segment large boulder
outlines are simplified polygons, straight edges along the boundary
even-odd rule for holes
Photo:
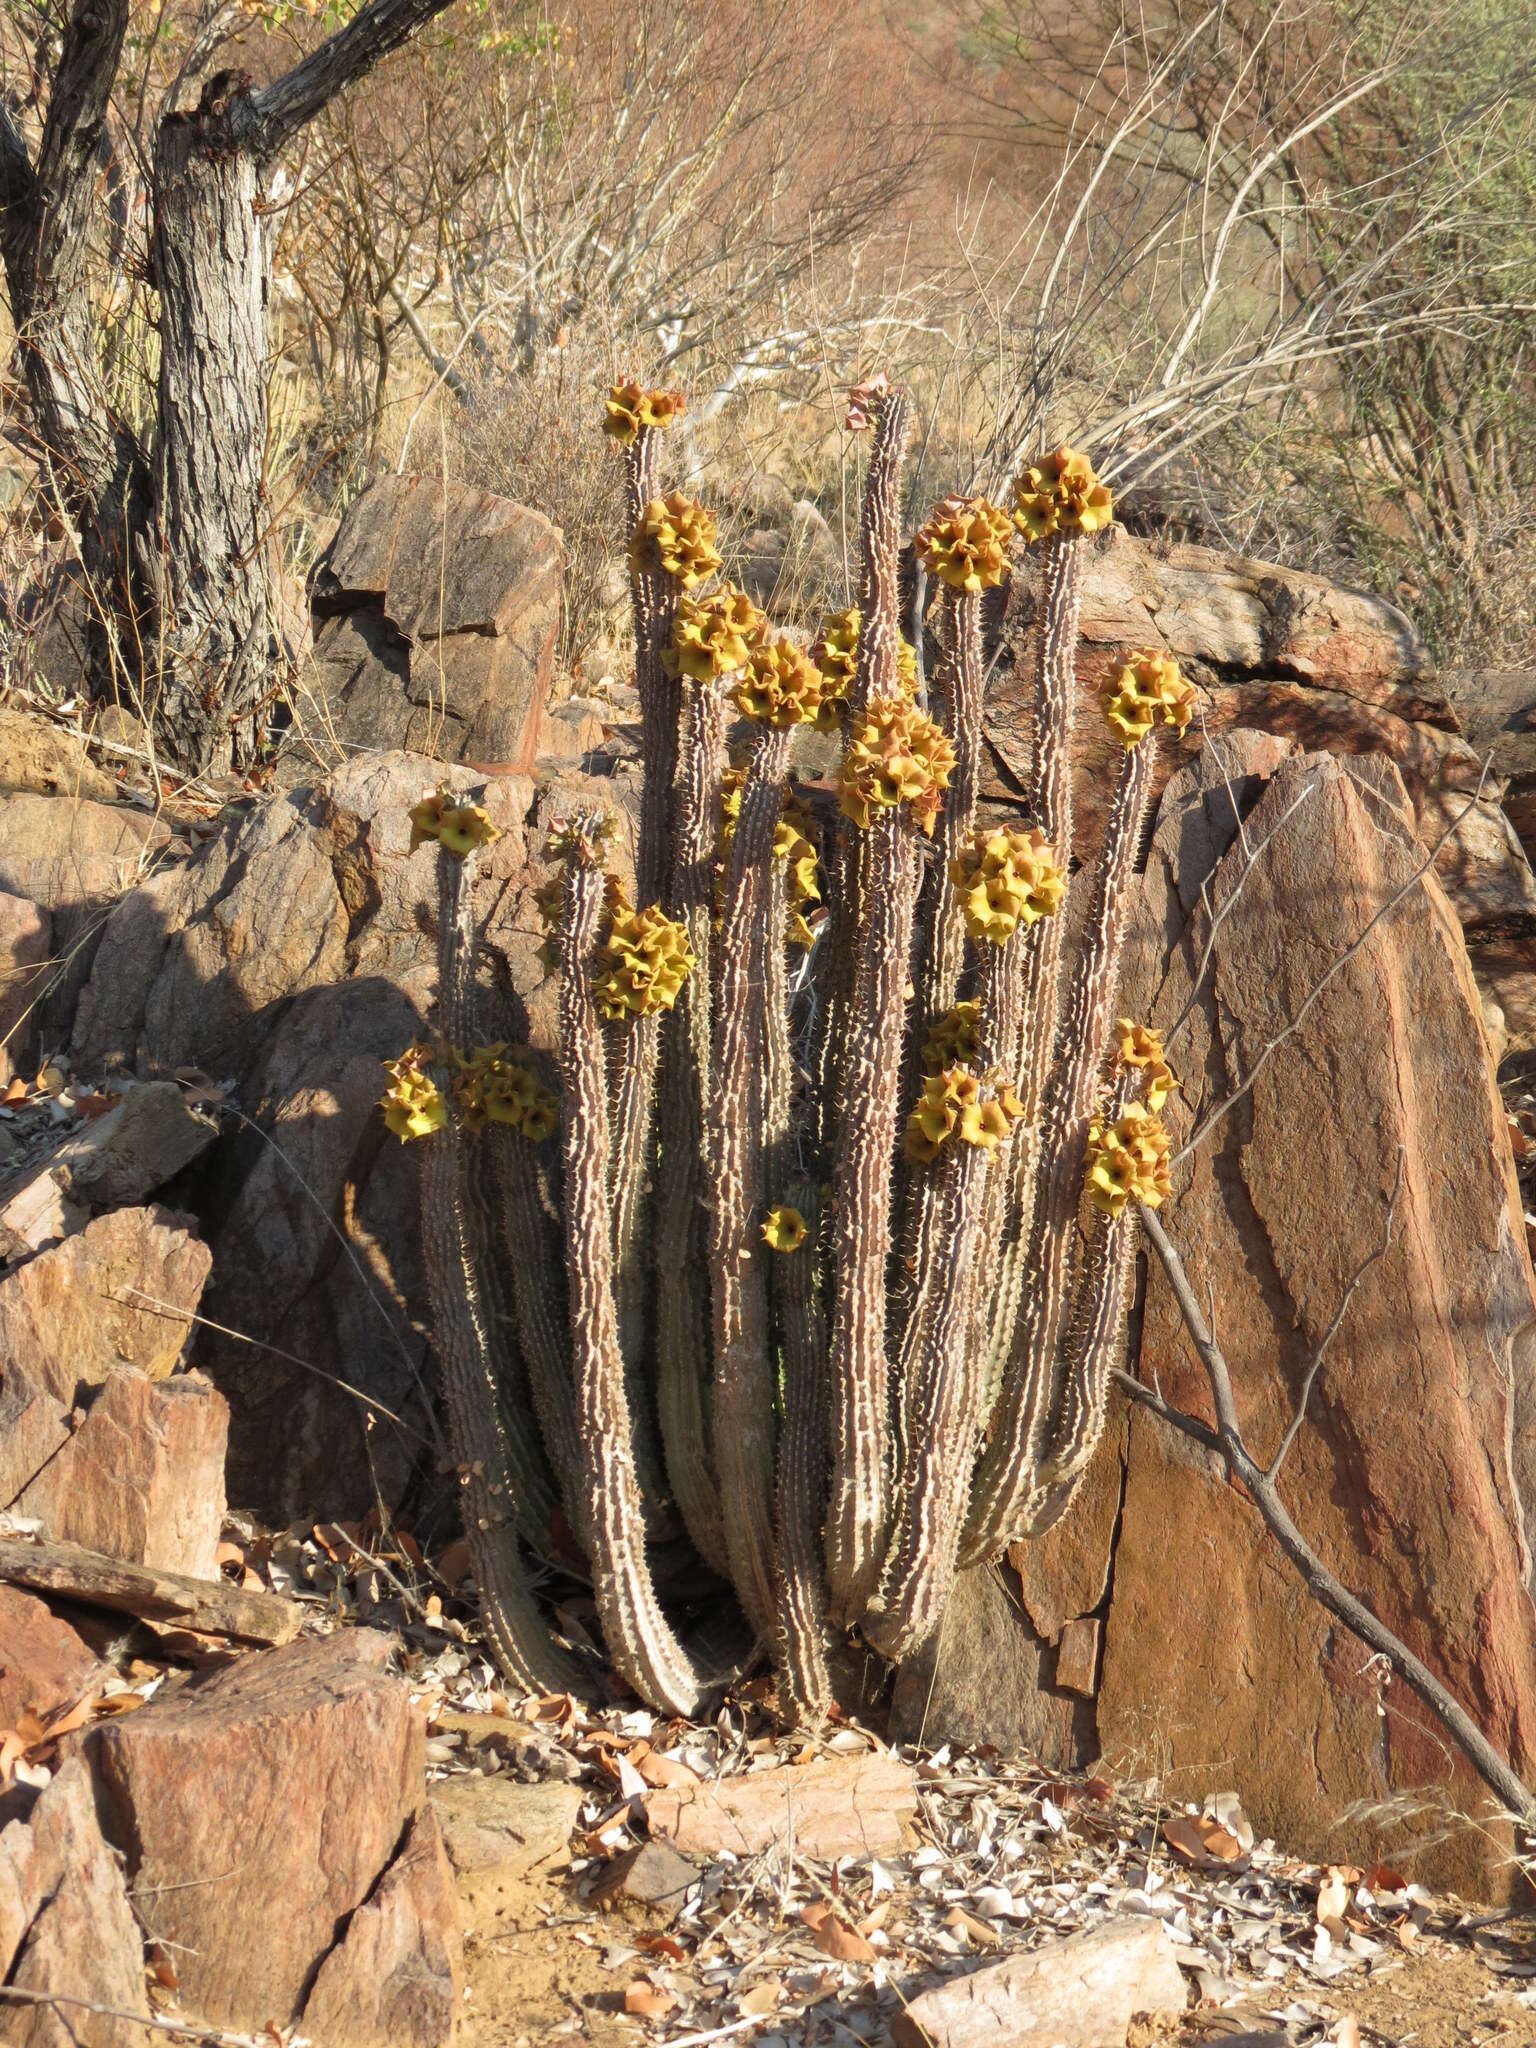
[[[1202,1300],[1209,1289],[1252,1449],[1273,1455],[1306,1367],[1356,1269],[1383,1240],[1393,1185],[1402,1174],[1390,1246],[1352,1295],[1282,1477],[1287,1504],[1326,1562],[1447,1682],[1524,1774],[1536,1767],[1536,1638],[1526,1520],[1536,1505],[1536,1289],[1524,1241],[1509,1143],[1462,933],[1439,880],[1429,872],[1365,938],[1245,1096],[1177,1173],[1169,1221]],[[1446,1809],[1482,1816],[1487,1795],[1419,1703],[1313,1602],[1253,1511],[1198,1448],[1120,1406],[1073,1515],[1006,1565],[1045,1683],[1059,1690],[1072,1622],[1102,1620],[1092,1743],[1113,1769],[1158,1767],[1178,1799],[1235,1786],[1256,1828],[1324,1861],[1385,1851],[1429,1880],[1498,1896],[1512,1881],[1497,1827],[1444,1828]],[[1172,1053],[1186,1084],[1178,1124],[1186,1132],[1230,1092],[1421,861],[1412,809],[1395,769],[1380,759],[1274,758],[1274,742],[1233,740],[1179,775],[1164,798],[1128,959],[1125,1006],[1167,1027],[1195,999]],[[1146,1282],[1135,1371],[1176,1404],[1209,1420],[1207,1386],[1167,1286],[1154,1268]],[[993,1606],[988,1635],[947,1627],[940,1662],[952,1692],[959,1662],[990,1674],[1009,1612]],[[1308,794],[1245,878],[1231,796],[1257,845],[1309,784]],[[1005,1745],[1027,1732],[994,1718],[983,1732]]]
[[[344,748],[407,748],[443,759],[493,764],[506,771],[531,772],[536,759],[561,613],[564,549],[559,530],[541,515],[489,492],[415,475],[382,477],[351,506],[313,577],[314,647],[308,674],[323,713],[324,736]]]
[[[390,1638],[367,1630],[350,1630],[247,1657],[137,1714],[93,1728],[86,1744],[105,1830],[127,1855],[131,1894],[146,1903],[158,1938],[176,1955],[184,2004],[209,2020],[246,2029],[297,2023],[313,1995],[326,2025],[313,2031],[343,2048],[373,2038],[427,2044],[447,2040],[454,2014],[458,1944],[455,1906],[435,1825],[424,1805],[424,1736],[406,1683],[386,1672]],[[362,2023],[371,2012],[383,2028],[370,2036]]]
[[[51,954],[52,922],[49,912],[29,899],[0,892],[0,1087],[9,1082],[15,1073],[31,1068],[39,1046],[34,1007],[44,988]]]

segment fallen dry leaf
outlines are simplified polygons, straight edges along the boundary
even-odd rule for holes
[[[977,1919],[956,1905],[947,1917],[944,1924],[951,1929],[964,1933],[973,1944],[994,1949],[1001,1946],[1003,1938],[999,1931],[988,1923]]]
[[[1241,1841],[1220,1822],[1205,1816],[1169,1815],[1162,1824],[1162,1837],[1178,1859],[1195,1868],[1223,1867],[1240,1861],[1244,1853]]]
[[[626,2013],[656,2020],[664,2018],[678,2007],[679,2001],[674,1995],[643,1980],[637,1980],[626,1987],[624,1994],[624,2009]]]
[[[838,1918],[834,1908],[827,1902],[817,1902],[802,1909],[800,1918],[809,1930],[816,1946],[824,1953],[840,1962],[865,1963],[876,1961],[876,1951],[864,1937]]]
[[[1359,2021],[1352,2015],[1344,2015],[1337,2023],[1331,2038],[1334,2048],[1361,2048],[1361,2031]]]
[[[740,2014],[744,2017],[760,2017],[774,2010],[781,2001],[782,1989],[776,1981],[766,1980],[755,1986],[738,2001]]]
[[[648,1743],[640,1741],[628,1753],[628,1759],[646,1785],[653,1788],[673,1788],[681,1786],[696,1786],[702,1782],[697,1773],[677,1759],[664,1756],[654,1751]]]
[[[1349,1903],[1351,1893],[1342,1870],[1337,1867],[1331,1867],[1319,1889],[1315,1916],[1319,1924],[1328,1928],[1330,1934],[1341,1935],[1344,1931],[1343,1922]]]

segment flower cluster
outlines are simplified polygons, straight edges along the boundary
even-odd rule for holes
[[[802,1212],[791,1205],[780,1205],[768,1211],[761,1226],[761,1235],[771,1249],[782,1254],[789,1254],[798,1250],[807,1237],[808,1227]]]
[[[657,904],[634,910],[621,883],[609,877],[609,923],[594,978],[593,991],[599,1009],[610,1022],[670,1010],[695,961],[684,922],[668,919]]]
[[[716,546],[717,526],[712,512],[676,489],[664,497],[651,500],[642,513],[630,540],[631,569],[638,575],[657,567],[688,590],[719,572],[723,560]]]
[[[1112,493],[1099,482],[1089,458],[1064,446],[1040,458],[1017,479],[1014,486],[1013,522],[1030,544],[1057,534],[1089,535],[1109,525],[1113,515]]]
[[[637,381],[628,378],[611,385],[606,404],[605,433],[622,444],[634,444],[643,428],[668,429],[686,410],[685,397],[678,391],[644,389]]]
[[[559,1103],[527,1066],[506,1059],[504,1043],[476,1048],[459,1062],[453,1086],[455,1106],[466,1129],[477,1132],[489,1122],[507,1126],[537,1144],[551,1136],[559,1123]]]
[[[1139,1070],[1142,1074],[1145,1100],[1148,1108],[1155,1113],[1163,1109],[1174,1091],[1182,1085],[1167,1060],[1161,1032],[1151,1027],[1142,1026],[1128,1017],[1121,1017],[1116,1024],[1116,1047],[1121,1064],[1128,1069]]]
[[[967,928],[972,938],[1002,945],[1011,937],[1021,921],[1027,926],[1061,908],[1067,879],[1056,863],[1044,834],[1038,827],[1028,830],[976,827],[970,843],[953,858],[950,873],[959,895]]]
[[[1114,1123],[1093,1122],[1089,1133],[1086,1182],[1089,1199],[1097,1209],[1116,1217],[1131,1200],[1154,1209],[1171,1196],[1170,1137],[1160,1117],[1140,1102],[1131,1102]]]
[[[441,788],[424,797],[410,812],[411,832],[410,849],[413,853],[426,840],[435,840],[452,856],[462,859],[473,849],[491,844],[501,835],[482,806],[466,803],[457,803],[449,790]]]
[[[787,862],[790,900],[786,934],[789,943],[808,948],[814,943],[815,931],[808,918],[808,907],[820,903],[817,848],[810,836],[812,825],[811,815],[803,804],[787,795],[775,833],[773,851],[775,857]]]
[[[907,699],[893,697],[874,700],[850,729],[840,769],[840,803],[843,814],[863,829],[869,827],[877,811],[907,802],[919,827],[930,836],[955,765],[955,752],[948,738]]]
[[[388,1082],[381,1101],[387,1128],[403,1142],[429,1135],[447,1122],[447,1102],[429,1070],[433,1055],[429,1047],[413,1043],[396,1060],[384,1062]]]
[[[938,1074],[947,1068],[959,1065],[975,1065],[980,1053],[980,1004],[975,1001],[964,1001],[956,1004],[937,1019],[928,1032],[921,1054],[921,1063],[925,1073]]]
[[[975,594],[999,585],[1007,569],[1013,529],[1009,515],[983,497],[946,499],[915,536],[914,546],[927,571],[950,588]]]
[[[856,434],[866,430],[891,389],[888,374],[883,370],[875,373],[866,381],[848,388],[844,426],[849,433]]]
[[[983,1098],[981,1079],[967,1067],[955,1066],[926,1076],[918,1102],[907,1122],[904,1144],[907,1157],[917,1163],[931,1163],[952,1136],[994,1154],[1024,1111],[1011,1085],[1001,1083],[990,1098]]]
[[[861,614],[857,606],[824,615],[809,654],[823,676],[823,699],[816,727],[824,732],[837,729],[840,707],[850,697],[856,675]],[[898,642],[898,687],[907,696],[915,695],[917,677],[915,648],[903,636]]]
[[[679,603],[673,626],[672,643],[665,656],[668,673],[675,678],[683,675],[698,683],[710,683],[740,671],[765,633],[765,619],[746,593],[730,589],[700,599],[684,596]]]
[[[1172,658],[1160,652],[1147,651],[1135,654],[1112,672],[1101,689],[1100,702],[1106,721],[1128,750],[1134,748],[1152,729],[1159,716],[1167,727],[1182,735],[1190,723],[1196,695]]]
[[[751,647],[744,667],[739,671],[733,699],[742,714],[780,730],[819,722],[826,680],[808,655],[785,637],[763,638]]]

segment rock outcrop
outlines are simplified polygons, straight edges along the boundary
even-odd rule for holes
[[[316,699],[313,740],[339,743],[343,750],[406,748],[444,760],[494,764],[506,772],[531,772],[536,760],[560,617],[564,549],[559,531],[539,514],[488,492],[409,474],[381,478],[351,506],[312,579],[315,644],[307,674]]]
[[[224,1471],[228,1440],[229,1404],[201,1374],[188,1373],[156,1383],[142,1373],[125,1369],[110,1374],[78,1427],[12,1504],[21,1515],[38,1520],[48,1539],[80,1545],[113,1558],[210,1580],[217,1578],[217,1552],[225,1507]]]
[[[345,2048],[385,2039],[429,2046],[449,2037],[458,2002],[457,1914],[435,1823],[424,1804],[424,1737],[405,1682],[386,1673],[390,1638],[365,1630],[350,1630],[249,1657],[136,1714],[94,1727],[85,1745],[106,1830],[127,1856],[130,1891],[150,1933],[176,1954],[183,2004],[207,2019],[242,2028],[303,2023],[301,2031]]]

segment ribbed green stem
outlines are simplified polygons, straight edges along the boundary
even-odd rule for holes
[[[670,917],[685,921],[696,964],[663,1025],[660,1116],[660,1176],[653,1250],[657,1307],[657,1401],[668,1476],[687,1532],[703,1559],[720,1561],[725,1555],[724,1522],[713,1459],[711,1310],[705,1203],[709,1184],[703,1157],[710,1089],[714,957],[713,902],[724,754],[724,706],[718,689],[694,685],[685,694],[673,838],[674,859],[667,906]]]
[[[491,1150],[500,1194],[502,1233],[520,1347],[533,1404],[569,1526],[580,1544],[586,1541],[581,1524],[581,1455],[571,1363],[569,1322],[562,1247],[543,1203],[537,1149],[520,1133],[503,1126],[491,1126]]]
[[[788,1717],[813,1725],[825,1718],[833,1698],[826,1658],[826,1597],[822,1565],[823,1532],[827,1495],[826,1385],[828,1340],[822,1280],[822,1192],[810,1181],[790,1177],[781,1191],[783,1200],[800,1211],[807,1223],[807,1238],[798,1251],[775,1259],[773,1270],[784,1370],[784,1418],[780,1437],[777,1474],[778,1660]]]
[[[445,1127],[422,1143],[422,1240],[437,1349],[442,1369],[450,1442],[461,1489],[465,1527],[487,1641],[495,1662],[512,1684],[533,1691],[580,1690],[585,1682],[577,1664],[552,1642],[532,1597],[518,1550],[516,1528],[520,1515],[512,1452],[503,1423],[490,1322],[478,1275],[487,1247],[473,1242],[461,1133],[451,1117]],[[472,851],[461,860],[440,853],[438,866],[439,1022],[443,1038],[452,1046],[472,1043],[475,1021],[475,934],[472,895],[478,856]],[[444,1091],[451,1085],[445,1069],[437,1078]]]
[[[1139,843],[1151,790],[1154,747],[1145,741],[1128,753],[1114,799],[1093,901],[1062,1023],[1059,1053],[1042,1105],[1036,1201],[1023,1272],[1023,1311],[985,1452],[980,1462],[965,1549],[966,1562],[995,1555],[1032,1513],[1028,1505],[1059,1422],[1065,1375],[1064,1338],[1076,1291],[1081,1201],[1088,1126],[1107,1050]]]
[[[831,1355],[832,1478],[826,1537],[829,1610],[834,1621],[852,1626],[873,1591],[885,1554],[890,1509],[889,1372],[886,1350],[886,1265],[890,1248],[893,1168],[912,931],[921,859],[916,828],[903,806],[880,814],[866,833],[870,879],[864,919],[858,932],[835,1158],[832,1226],[835,1276]]]
[[[604,878],[586,839],[579,843],[567,877],[561,934],[560,1051],[565,1094],[565,1188],[567,1268],[578,1422],[583,1458],[583,1525],[589,1534],[595,1602],[605,1639],[617,1669],[644,1699],[663,1711],[691,1715],[703,1701],[706,1686],[661,1613],[650,1575],[614,1300],[612,1239],[608,1197],[609,1130],[602,1030],[591,984],[604,901]]]
[[[763,999],[768,945],[783,945],[782,930],[769,935],[773,851],[792,734],[765,727],[758,732],[744,783],[726,885],[709,1138],[711,1174],[710,1258],[715,1338],[715,1450],[730,1572],[749,1619],[762,1636],[771,1636],[776,1618],[773,1524],[776,1377],[770,1343],[765,1261],[770,1255],[759,1236],[764,1207]]]

